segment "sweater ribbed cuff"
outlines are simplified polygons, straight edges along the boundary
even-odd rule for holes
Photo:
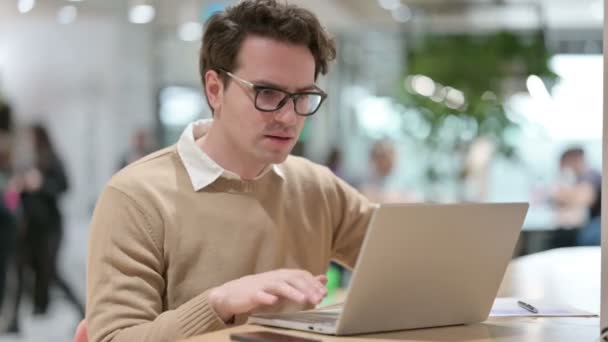
[[[227,326],[211,306],[208,301],[209,290],[192,299],[178,308],[177,317],[180,328],[180,331],[183,337],[188,337],[226,328]]]

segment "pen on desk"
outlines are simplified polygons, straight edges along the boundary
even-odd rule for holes
[[[522,301],[517,301],[517,304],[522,308],[532,313],[537,314],[538,312],[537,308],[536,308],[530,304],[527,303]]]

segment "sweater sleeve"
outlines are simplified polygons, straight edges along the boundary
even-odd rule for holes
[[[360,251],[370,219],[375,208],[377,208],[377,204],[371,202],[355,189],[337,177],[334,177],[334,196],[330,197],[329,207],[332,208],[332,212],[334,224],[332,248],[332,258],[350,268],[354,267]]]
[[[165,310],[163,306],[163,296],[166,285],[164,277],[164,261],[159,234],[161,222],[156,222],[156,226],[151,226],[151,219],[133,199],[121,191],[108,186],[98,201],[90,226],[89,249],[87,265],[87,311],[86,316],[90,341],[95,342],[144,341],[171,341],[223,328],[225,324],[217,315],[208,303],[208,291],[204,292],[173,310]]]

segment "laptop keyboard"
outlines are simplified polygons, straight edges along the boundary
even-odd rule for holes
[[[285,320],[293,321],[302,323],[313,324],[320,324],[330,326],[336,325],[338,318],[338,313],[334,312],[298,312],[296,313],[286,314],[282,314],[279,316],[273,318],[279,318]]]

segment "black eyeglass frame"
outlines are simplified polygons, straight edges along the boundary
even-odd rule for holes
[[[226,75],[253,90],[255,94],[254,101],[254,107],[261,112],[274,112],[280,109],[291,99],[294,104],[294,112],[298,115],[308,117],[306,116],[311,116],[317,112],[328,95],[322,90],[315,86],[317,91],[306,91],[294,93],[291,93],[282,89],[270,86],[258,85],[241,78],[226,70],[222,69],[217,70],[226,74]],[[273,109],[265,109],[259,107],[257,101],[259,93],[264,90],[271,90],[280,92],[286,95],[279,103],[277,107]],[[314,95],[321,96],[321,99],[315,109],[310,113],[300,113],[297,108],[296,101],[301,95]]]

